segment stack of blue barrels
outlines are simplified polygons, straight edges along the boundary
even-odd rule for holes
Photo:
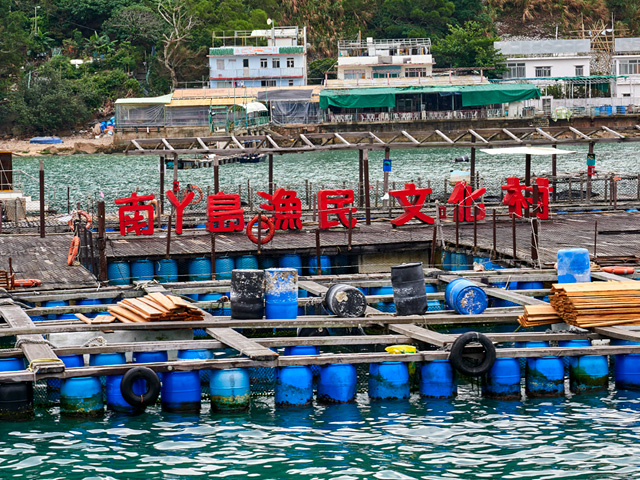
[[[170,259],[161,259],[155,263],[155,271],[154,269],[155,279],[160,283],[171,283],[178,282],[178,265],[176,260]]]
[[[227,280],[231,279],[231,272],[235,267],[235,263],[233,258],[229,257],[221,257],[215,259],[216,280]]]
[[[107,274],[108,280],[110,285],[128,285],[131,280],[131,275],[130,266],[127,261],[113,261],[108,264],[107,269]]]
[[[316,256],[312,256],[308,257],[309,275],[327,275],[331,274],[331,261],[329,256],[322,255],[324,256],[320,256],[320,270],[318,273],[318,265]]]
[[[139,281],[150,281],[154,279],[154,265],[152,260],[144,259],[140,259],[131,262],[130,268],[131,274],[131,278],[132,282]]]
[[[212,270],[211,259],[204,257],[199,257],[190,260],[188,264],[188,277],[189,281],[207,281],[212,279]]]

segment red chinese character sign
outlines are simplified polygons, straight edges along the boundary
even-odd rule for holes
[[[278,188],[272,195],[260,191],[256,193],[270,203],[260,205],[261,208],[267,211],[273,212],[274,224],[276,229],[286,230],[291,229],[302,229],[301,217],[302,213],[301,202],[295,191],[282,188]]]
[[[538,188],[538,197],[536,214],[538,219],[544,220],[548,219],[549,215],[549,194],[553,191],[553,187],[549,187],[549,178],[536,178],[536,184]]]
[[[209,195],[207,202],[208,221],[207,226],[207,231],[216,233],[240,231],[244,230],[245,224],[244,211],[241,207],[241,203],[240,196],[236,194],[226,194],[222,191],[213,195]]]
[[[353,190],[323,190],[318,192],[319,224],[319,229],[328,229],[341,223],[344,227],[351,228],[355,227],[357,220],[353,217],[349,226],[348,212],[355,213],[357,209],[346,206],[352,204],[354,200],[354,194]],[[328,220],[331,215],[337,216],[339,220]]]
[[[487,192],[485,188],[476,189],[475,192],[470,185],[467,185],[466,181],[459,181],[456,184],[447,202],[449,204],[454,204],[454,220],[461,222],[469,222],[478,221],[484,219],[486,215],[484,203],[477,203],[475,202]],[[474,207],[472,211],[472,206]]]
[[[508,177],[506,185],[502,185],[501,189],[507,191],[503,199],[503,205],[508,205],[509,216],[515,216],[519,218],[523,217],[523,210],[527,210],[532,202],[532,198],[525,197],[524,192],[530,191],[530,187],[520,184],[520,181],[518,177]]]
[[[176,219],[175,229],[177,234],[182,234],[183,218],[183,214],[184,210],[193,199],[195,194],[192,192],[187,192],[181,202],[172,191],[167,191],[166,195],[171,204],[175,207]]]
[[[115,199],[115,203],[120,206],[118,210],[119,223],[120,227],[120,233],[123,237],[128,233],[133,232],[137,235],[152,235],[154,232],[154,224],[155,214],[154,207],[151,202],[155,202],[153,194],[138,196],[135,191],[130,197]],[[149,204],[141,203],[142,202],[150,202]]]
[[[389,194],[398,199],[405,212],[400,216],[391,220],[392,225],[396,226],[400,226],[405,224],[409,221],[414,218],[424,223],[433,224],[435,219],[421,212],[421,210],[426,200],[427,195],[432,193],[431,188],[416,188],[413,183],[406,183],[403,190],[390,191]]]

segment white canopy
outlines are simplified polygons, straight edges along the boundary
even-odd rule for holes
[[[550,155],[554,154],[559,155],[576,153],[576,151],[562,150],[551,147],[531,147],[524,146],[520,147],[512,147],[488,149],[479,149],[484,153],[493,155],[514,154],[546,155]]]
[[[259,102],[249,102],[244,106],[246,110],[247,113],[259,112],[268,110],[266,106],[263,104]]]

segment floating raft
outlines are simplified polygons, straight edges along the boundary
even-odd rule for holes
[[[553,295],[550,300],[553,307],[566,323],[583,328],[619,325],[640,325],[640,284],[635,281],[620,281],[616,282],[579,283],[571,284],[554,284],[552,290]]]

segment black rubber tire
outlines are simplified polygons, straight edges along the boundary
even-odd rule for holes
[[[468,332],[461,335],[453,342],[449,356],[449,359],[453,367],[461,374],[473,377],[481,376],[488,372],[492,367],[496,359],[496,351],[495,347],[489,338],[482,334],[477,332]],[[481,344],[484,349],[485,354],[481,363],[476,366],[471,366],[465,363],[463,359],[463,351],[468,344],[473,342],[477,342]]]
[[[160,393],[161,385],[160,379],[154,371],[147,367],[134,367],[126,372],[123,377],[121,383],[120,390],[123,397],[126,402],[133,407],[143,409],[152,404],[155,403]],[[133,392],[133,385],[135,381],[140,379],[145,380],[147,385],[147,390],[143,395],[138,395]]]

